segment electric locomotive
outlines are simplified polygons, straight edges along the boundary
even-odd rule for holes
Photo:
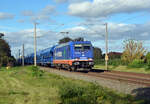
[[[54,66],[56,66],[58,68],[66,68],[73,71],[87,71],[91,70],[94,65],[93,58],[93,49],[92,45],[90,41],[73,41],[63,44],[58,45],[54,48],[53,53],[53,62]]]

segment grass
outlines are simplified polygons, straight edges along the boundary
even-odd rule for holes
[[[44,77],[49,77],[49,78],[38,78],[32,77],[31,70],[26,70],[31,68],[29,67],[20,68],[22,67],[17,67],[8,70],[3,68],[4,69],[0,71],[0,104],[26,104],[24,103],[32,104],[57,104],[61,101],[60,100],[58,92],[58,88],[56,86],[52,86],[51,83],[53,80],[54,82],[54,78],[52,79],[48,79],[51,78],[48,75]],[[45,79],[47,80],[44,80]]]
[[[126,72],[132,72],[141,73],[150,74],[150,70],[148,70],[145,68],[144,67],[140,68],[133,68],[126,66],[121,65],[117,66],[114,66],[110,65],[108,66],[109,70],[121,71]],[[105,65],[96,65],[95,64],[94,69],[105,69]]]
[[[146,102],[142,100],[136,100],[131,96],[129,95],[119,94],[108,89],[102,87],[95,84],[84,81],[71,79],[45,72],[44,73],[43,71],[41,76],[41,72],[36,72],[36,76],[35,73],[35,68],[33,72],[33,68],[32,66],[29,66],[25,67],[16,67],[8,69],[8,70],[4,68],[0,69],[0,104],[144,104]]]

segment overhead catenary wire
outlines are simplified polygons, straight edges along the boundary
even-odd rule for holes
[[[116,9],[118,5],[113,5],[113,6],[105,10],[105,12],[109,12],[108,13],[114,10],[115,9]],[[94,30],[92,30],[94,33],[99,34],[99,32]],[[87,24],[83,24],[86,25],[88,28],[89,29],[91,30],[89,25]],[[126,0],[123,1],[126,2]],[[103,37],[105,36],[103,35],[102,35]],[[107,11],[110,10],[111,10],[111,11]],[[103,24],[104,26],[104,23]]]
[[[137,15],[133,17],[130,17],[126,19],[119,21],[120,22],[124,22],[135,19],[136,18],[147,15],[145,12],[144,13]]]

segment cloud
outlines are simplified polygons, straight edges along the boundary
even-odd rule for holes
[[[57,3],[63,3],[68,2],[68,0],[53,0]]]
[[[88,0],[54,0],[55,2],[60,4],[63,3],[76,3],[86,1]]]
[[[47,6],[36,13],[34,13],[34,12],[29,10],[27,11],[23,11],[22,14],[24,16],[28,16],[31,22],[42,22],[49,21],[52,19],[50,18],[51,16],[52,15],[56,13],[56,12],[55,8],[56,10],[55,6],[51,5],[47,5]]]
[[[62,34],[57,32],[45,30],[37,28],[37,50],[43,49],[53,46],[51,45],[56,45],[59,40],[65,36],[68,36],[72,38],[83,37],[87,40],[92,41],[95,47],[96,46],[102,48],[104,52],[105,50],[105,43],[104,45],[105,39],[105,25],[99,23],[94,24],[94,23],[87,26],[87,24],[82,26],[81,25],[70,28],[68,28],[61,31],[68,32],[70,33],[68,34]],[[149,23],[141,24],[130,24],[112,23],[108,23],[108,32],[109,46],[109,50],[112,51],[119,49],[116,51],[122,51],[122,44],[123,40],[129,39],[133,39],[140,40],[146,42],[150,41],[149,36],[150,38],[150,31],[149,29],[150,25],[150,21]],[[16,50],[20,49],[23,43],[25,44],[25,50],[27,50],[26,55],[28,52],[28,54],[32,52],[33,51],[34,35],[34,30],[32,27],[31,29],[27,29],[15,32],[4,32],[6,37],[9,37],[5,39],[10,43],[13,54],[17,51]],[[144,44],[148,50],[148,43],[144,43]]]
[[[48,14],[46,15],[53,14],[55,11],[55,6],[51,5],[48,5],[44,8],[43,8],[40,14]]]
[[[26,52],[25,55],[26,55],[33,52],[34,46],[34,29],[30,28],[32,29],[25,29],[20,31],[14,32],[3,32],[5,33],[5,37],[4,37],[6,41],[10,44],[12,52],[13,55],[17,54],[15,53],[19,51],[16,50],[22,49],[22,44],[25,44],[25,52]],[[53,46],[51,45],[56,45],[59,39],[63,38],[63,35],[56,32],[44,30],[37,28],[37,50],[43,49]],[[27,53],[26,51],[27,50]]]
[[[22,11],[22,15],[25,16],[33,16],[35,14],[33,12],[29,10],[24,10],[26,11]]]
[[[22,19],[21,20],[17,20],[17,22],[22,23],[24,23],[26,21]]]
[[[150,41],[149,36],[150,38],[150,30],[147,28],[150,27],[150,21],[149,23],[141,24],[131,24],[113,23],[108,23],[108,31],[109,47],[109,51],[115,51],[122,52],[123,50],[123,41],[128,39],[132,39],[139,40],[144,42],[143,45],[144,43],[145,48],[149,50],[150,48],[148,45],[148,43],[145,43],[145,42]],[[87,40],[92,41],[93,45],[98,47],[105,51],[105,25],[103,24],[98,23],[94,24],[94,23],[89,25],[85,23],[82,22],[79,26],[74,27],[63,30],[69,32],[68,36],[73,37],[71,38],[84,37],[86,41]],[[85,24],[83,25],[81,27],[81,24]]]
[[[12,14],[0,12],[0,20],[13,19],[14,17],[14,15]]]
[[[114,14],[123,13],[131,13],[145,11],[149,11],[150,9],[150,0],[136,0],[136,3],[135,0],[93,0],[92,2],[88,1],[86,1],[78,3],[71,3],[68,8],[69,10],[68,12],[70,15],[82,17],[91,18],[91,17],[96,18],[109,16]]]
[[[150,21],[149,23],[141,24],[130,24],[114,23],[108,23],[108,34],[109,40],[131,39],[132,37],[132,39],[141,40],[149,40],[150,35],[150,31],[148,27],[150,27]],[[80,36],[84,37],[88,40],[93,41],[104,40],[105,32],[105,25],[103,24],[99,24],[101,23],[87,25],[87,24],[80,26],[82,25],[81,24],[85,24],[83,23],[80,24],[80,25],[72,28],[65,29],[64,31],[68,31],[70,34],[70,36],[75,37],[80,37]]]

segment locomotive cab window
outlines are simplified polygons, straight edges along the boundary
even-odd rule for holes
[[[77,44],[74,46],[75,50],[82,50],[82,45],[78,44]]]
[[[91,49],[91,45],[85,44],[77,44],[74,46],[75,50],[82,50],[82,51],[86,50],[90,50]]]
[[[85,45],[83,46],[84,50],[90,50],[90,45]]]

